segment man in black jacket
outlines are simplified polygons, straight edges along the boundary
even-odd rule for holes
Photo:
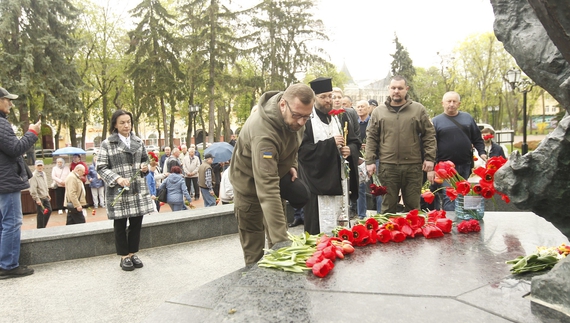
[[[10,94],[5,88],[0,88],[0,144],[0,189],[0,279],[26,276],[34,273],[33,269],[19,265],[21,225],[23,216],[21,202],[21,190],[29,188],[28,167],[21,156],[37,141],[41,126],[41,121],[29,125],[29,129],[22,138],[18,139],[7,119],[10,110],[13,105],[12,100],[17,99],[18,95]]]

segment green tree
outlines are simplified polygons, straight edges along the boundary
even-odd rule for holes
[[[0,36],[1,42],[0,63],[3,67],[0,73],[0,80],[5,87],[20,95],[16,109],[18,113],[11,116],[11,120],[21,128],[22,132],[26,131],[30,122],[30,114],[35,117],[41,112],[46,120],[54,120],[58,129],[64,124],[71,128],[82,119],[78,116],[82,105],[79,98],[82,83],[74,64],[74,57],[78,44],[71,36],[78,13],[77,9],[67,0],[31,0],[14,1],[3,1],[0,7]],[[76,146],[76,138],[71,136],[71,142]]]
[[[303,0],[280,1],[276,0],[264,0],[252,9],[253,18],[250,20],[253,31],[248,37],[254,45],[247,51],[253,53],[260,64],[261,76],[266,82],[264,90],[283,90],[293,83],[298,82],[297,73],[306,72],[310,66],[316,63],[324,64],[325,60],[320,56],[325,52],[316,46],[316,41],[329,40],[325,33],[322,21],[313,19],[311,13],[315,5],[315,1]]]
[[[391,64],[391,69],[392,75],[399,75],[405,77],[407,81],[408,86],[410,86],[408,93],[412,100],[418,100],[415,91],[414,78],[416,74],[416,71],[413,65],[413,62],[406,48],[400,43],[396,34],[393,42],[394,42],[396,46],[396,50],[394,54],[391,54],[393,60]]]
[[[443,112],[443,109],[441,103],[443,95],[447,90],[440,74],[440,72],[436,67],[432,67],[425,69],[420,67],[416,69],[417,73],[415,79],[415,89],[418,102],[425,106],[431,116],[433,117]]]
[[[344,86],[349,80],[348,76],[341,72],[339,72],[335,65],[331,63],[327,62],[317,62],[308,68],[309,69],[305,75],[303,82],[307,84],[311,81],[319,77],[331,77],[333,86],[338,87],[344,90]]]
[[[174,120],[177,110],[177,102],[180,97],[180,90],[181,83],[184,79],[184,75],[180,69],[177,47],[177,40],[170,29],[175,23],[175,16],[167,11],[158,0],[143,0],[139,5],[130,11],[133,17],[139,19],[136,28],[128,32],[130,44],[127,54],[133,53],[134,57],[127,71],[134,84],[134,94],[135,104],[132,109],[135,125],[143,115],[151,114],[156,105],[160,107],[160,115],[164,129],[170,129],[165,145],[172,145]],[[170,117],[170,125],[167,127],[167,106]]]

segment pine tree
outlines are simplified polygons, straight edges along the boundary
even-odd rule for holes
[[[400,43],[396,34],[395,35],[394,42],[396,45],[396,49],[395,53],[390,55],[394,58],[391,65],[391,70],[393,75],[399,75],[405,77],[407,81],[407,85],[411,88],[408,92],[409,97],[413,100],[417,100],[417,96],[415,94],[413,84],[413,80],[416,73],[413,63],[406,48]]]

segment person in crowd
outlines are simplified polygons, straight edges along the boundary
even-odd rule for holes
[[[66,210],[64,205],[65,187],[65,181],[67,177],[70,173],[69,167],[65,165],[65,162],[63,158],[57,158],[56,162],[56,166],[52,168],[52,172],[51,176],[54,183],[51,187],[55,187],[56,203],[56,207],[54,207],[58,210],[58,214],[62,214],[64,209]]]
[[[190,148],[194,148],[195,150],[195,156],[198,157],[199,163],[200,161],[200,165],[202,162],[201,155],[199,151],[196,147],[196,145],[192,144],[191,143]]]
[[[213,188],[215,196],[219,196],[220,185],[221,179],[221,175],[224,168],[225,162],[220,162],[222,163],[212,163],[211,168],[212,166],[212,173],[213,179],[212,177],[213,184]]]
[[[166,159],[165,164],[165,169],[167,173],[171,173],[171,168],[174,166],[182,167],[179,157],[180,157],[180,151],[177,147],[172,150],[171,156]]]
[[[204,157],[204,162],[199,166],[198,171],[198,184],[200,188],[201,194],[204,200],[204,206],[207,207],[216,206],[216,196],[214,192],[213,181],[213,176],[212,165],[214,157],[212,154],[208,153]]]
[[[158,187],[155,178],[159,160],[158,155],[153,152],[149,152],[149,171],[146,177],[146,183],[149,190],[149,194],[151,195],[151,199],[155,202],[155,211],[158,212],[160,208],[160,203],[157,199],[157,191]]]
[[[31,179],[29,179],[30,186],[29,190],[32,198],[37,205],[37,213],[36,220],[38,229],[46,227],[51,215],[52,209],[50,201],[49,189],[47,181],[47,175],[44,171],[44,164],[43,160],[39,159],[35,163],[35,170]]]
[[[159,165],[162,171],[165,172],[166,172],[167,168],[166,161],[171,155],[171,148],[167,146],[168,147],[164,147],[164,154],[160,157],[160,161]]]
[[[81,179],[85,174],[85,168],[82,164],[78,164],[66,179],[66,189],[65,198],[67,209],[68,208],[66,225],[85,223],[85,216],[83,212],[83,206],[86,205],[85,188]]]
[[[472,173],[473,155],[473,146],[483,160],[487,160],[487,155],[485,151],[485,145],[476,122],[470,114],[459,110],[461,103],[459,94],[455,92],[451,91],[444,94],[442,99],[443,113],[431,119],[436,133],[437,147],[436,162],[443,161],[450,161],[454,163],[457,171],[464,179],[468,179]],[[446,194],[439,194],[439,198],[443,201],[443,209],[447,211],[455,211],[455,205]],[[435,175],[434,171],[428,173],[428,180],[433,183]]]
[[[166,180],[164,180],[158,190],[166,189],[167,191],[166,195],[168,204],[172,211],[180,211],[186,209],[184,202],[184,197],[190,204],[191,198],[188,191],[183,177],[181,173],[182,172],[181,167],[177,166],[173,166],[170,174]]]
[[[235,134],[231,134],[230,141],[229,143],[233,146],[235,147],[236,141],[236,136]]]
[[[160,164],[158,163],[157,163],[155,168],[152,168],[148,170],[154,172],[154,180],[156,184],[156,194],[158,194],[158,189],[162,183],[162,181],[170,175],[169,173],[163,171]],[[154,200],[156,207],[157,212],[159,212],[161,203],[156,199],[154,199]],[[159,156],[159,152],[158,151],[154,151],[155,156]]]
[[[425,107],[419,103],[411,100],[407,93],[409,88],[405,78],[401,76],[393,76],[389,85],[389,96],[385,103],[373,110],[368,123],[365,152],[365,160],[369,176],[377,171],[376,160],[379,159],[379,165],[378,176],[381,183],[387,187],[387,194],[383,196],[382,207],[382,213],[395,213],[398,209],[399,196],[400,190],[406,212],[415,209],[419,209],[423,175],[423,171],[428,172],[433,170],[436,152],[435,130]],[[420,139],[423,144],[423,159]]]
[[[320,77],[310,82],[310,86],[314,91],[316,97],[313,112],[305,125],[302,142],[298,151],[299,169],[299,176],[308,186],[310,193],[309,199],[304,208],[305,216],[304,225],[307,232],[314,234],[331,230],[338,225],[337,221],[348,221],[348,200],[356,202],[358,195],[358,175],[357,171],[359,152],[361,143],[357,132],[351,131],[352,127],[348,127],[349,118],[345,112],[337,117],[333,117],[329,114],[332,109],[332,100],[333,92],[331,78]],[[349,171],[347,176],[346,161]],[[344,127],[349,131],[344,133]]]
[[[360,221],[366,217],[367,205],[367,199],[366,195],[369,182],[366,173],[366,167],[362,160],[359,160],[359,183],[357,206],[357,214]],[[356,109],[355,109],[358,116],[359,132],[358,131],[359,137],[362,143],[361,149],[365,149],[366,129],[370,118],[369,113],[370,109],[368,101],[364,100],[357,101]],[[380,198],[380,204],[381,202],[381,195]]]
[[[352,101],[349,96],[345,98],[341,89],[337,87],[333,87],[333,110],[338,110],[344,108],[348,117],[349,125],[353,132],[358,134],[360,130],[357,111],[352,107]],[[346,107],[342,104],[346,102]]]
[[[489,128],[485,128],[481,130],[481,134],[484,141],[485,147],[485,151],[488,158],[494,157],[498,157],[502,156],[503,158],[507,158],[506,157],[505,153],[502,147],[493,140],[495,133],[494,129]]]
[[[92,163],[89,167],[87,177],[88,178],[93,200],[94,208],[92,212],[93,216],[96,214],[96,210],[99,206],[103,208],[107,207],[106,206],[105,197],[105,186],[103,181],[97,172],[96,163],[97,165],[97,155],[93,153],[93,159]]]
[[[369,103],[370,110],[369,114],[371,114],[373,110],[377,108],[378,106],[378,104],[377,100],[373,99],[371,99],[367,102]]]
[[[374,99],[372,99],[368,101],[369,105],[369,116],[372,112],[372,111],[378,107],[378,102]],[[376,209],[377,213],[381,213],[382,197],[383,196],[379,195],[377,196],[376,197]],[[361,140],[363,140],[363,144],[361,150],[361,151],[365,150],[365,138]],[[377,158],[376,162],[376,166],[378,170],[379,168],[379,161]],[[366,122],[366,129],[368,125],[368,122]],[[369,185],[366,190],[369,191]],[[361,129],[362,131],[362,126]]]
[[[34,269],[19,264],[20,252],[21,228],[23,217],[21,199],[21,191],[30,187],[27,166],[24,162],[22,155],[38,140],[38,135],[41,130],[41,121],[29,125],[28,130],[19,140],[7,118],[13,105],[12,100],[18,99],[18,95],[11,94],[5,89],[0,87],[0,214],[0,279],[20,277],[34,274]]]
[[[180,149],[179,161],[183,168],[183,162],[184,158],[188,155],[188,149],[186,145],[182,145],[181,144]]]
[[[314,99],[314,92],[305,84],[298,83],[290,86],[283,92],[273,91],[264,93],[260,98],[257,111],[249,116],[241,130],[230,164],[229,175],[234,191],[234,208],[238,224],[238,231],[246,265],[252,265],[262,258],[266,239],[270,247],[279,242],[288,241],[286,217],[282,199],[288,200],[293,207],[302,208],[306,202],[308,192],[306,186],[297,176],[297,154],[305,124],[311,116]]]
[[[185,179],[186,185],[188,189],[194,192],[194,196],[195,200],[200,199],[200,190],[198,186],[198,170],[201,163],[199,159],[195,154],[195,148],[191,148],[188,150],[188,154],[183,160],[183,168],[185,175]]]
[[[229,176],[230,172],[229,167],[223,171],[221,179],[220,188],[220,199],[223,205],[224,204],[229,204],[233,202],[234,195],[233,190],[233,186],[230,181]]]
[[[76,166],[80,164],[83,165],[85,170],[87,171],[88,169],[88,167],[86,163],[81,160],[81,155],[77,154],[74,154],[72,158],[72,162],[70,164],[70,171],[73,171]],[[82,183],[86,183],[87,181],[87,177],[85,173],[81,178]]]
[[[114,221],[114,229],[116,252],[121,258],[120,266],[123,270],[128,271],[143,267],[143,261],[135,254],[139,251],[142,223],[144,215],[149,214],[154,211],[153,202],[150,196],[145,180],[148,170],[148,157],[143,141],[132,132],[132,113],[119,109],[113,113],[110,124],[110,136],[102,142],[96,169],[106,184],[107,204],[107,214],[109,219]]]

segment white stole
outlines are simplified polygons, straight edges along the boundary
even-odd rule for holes
[[[340,173],[343,195],[318,195],[318,205],[320,232],[331,234],[332,230],[340,224],[343,226],[347,225],[349,220],[348,213],[348,182],[343,168],[345,160],[342,158]],[[341,130],[342,126],[339,122],[338,118],[331,117],[331,122],[328,124],[323,123],[313,107],[313,113],[311,118],[311,122],[313,130],[314,143],[328,139],[336,135],[342,135]],[[339,153],[338,158],[341,158]]]

